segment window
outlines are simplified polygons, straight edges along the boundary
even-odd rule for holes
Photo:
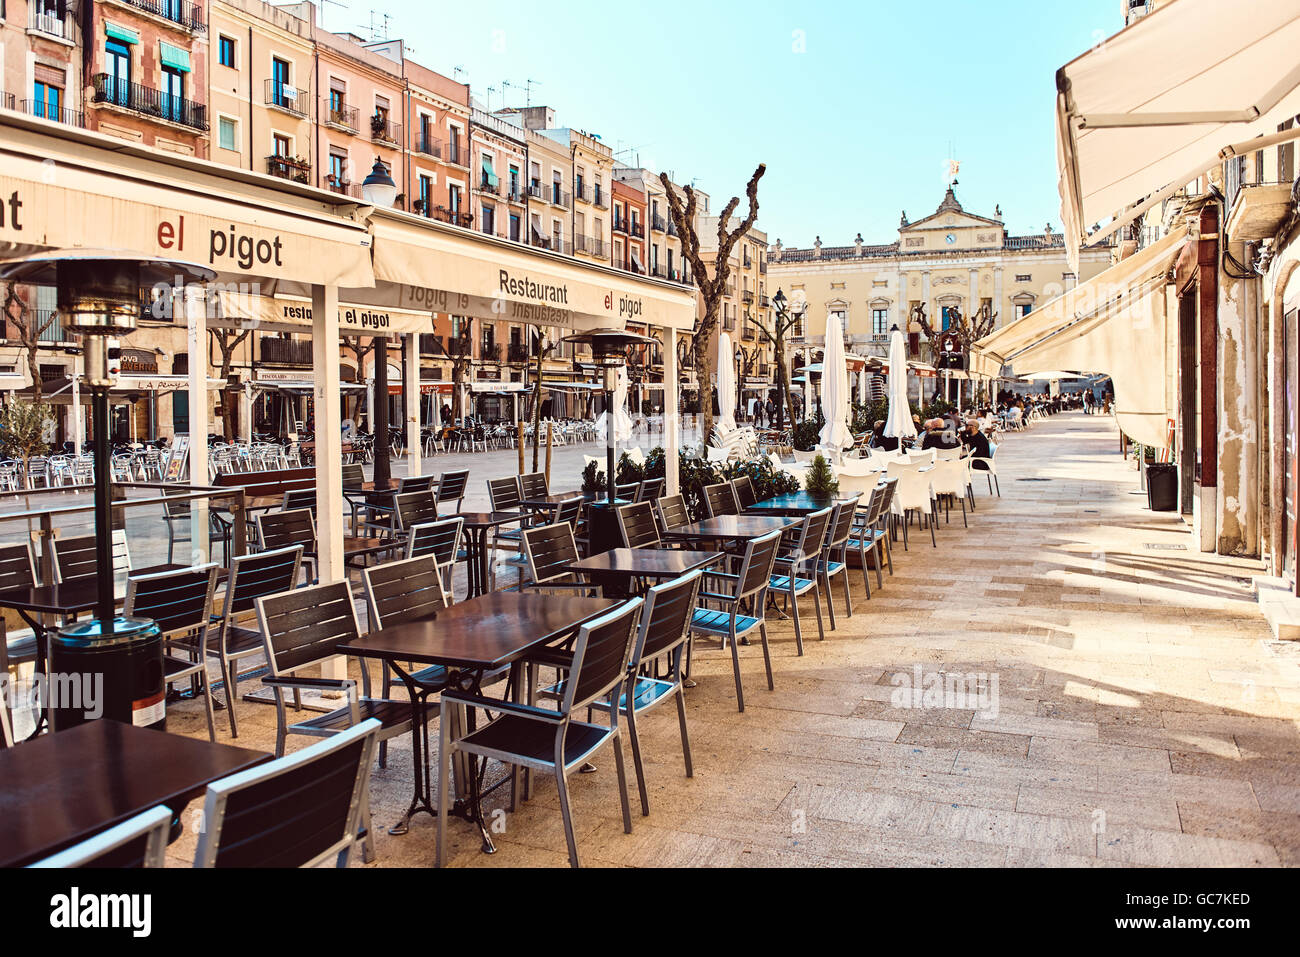
[[[296,90],[291,93],[286,90],[289,85],[289,63],[279,58],[272,58],[272,90],[273,104],[282,107],[296,107]]]
[[[329,110],[331,114],[331,119],[337,120],[338,116],[345,107],[345,101],[346,91],[340,87],[331,86],[329,94]]]
[[[61,116],[62,89],[58,86],[37,80],[34,85],[34,92],[33,115],[60,122]]]
[[[944,331],[948,330],[952,321],[952,312],[957,307],[949,306],[941,307],[942,324],[941,329]]]
[[[432,180],[429,176],[422,174],[418,178],[418,199],[419,207],[417,211],[423,213],[426,217],[431,215]]]
[[[1033,302],[1015,303],[1015,315],[1017,319],[1022,318],[1030,313],[1033,308]]]
[[[457,185],[449,185],[449,209],[454,214],[459,214],[461,206],[461,187]]]
[[[348,172],[347,167],[348,158],[346,152],[330,151],[329,160],[328,183],[337,192],[342,192],[346,189]]]
[[[278,133],[274,133],[272,138],[274,155],[281,157],[288,157],[292,156],[291,145],[289,137]]]
[[[131,76],[131,53],[129,45],[110,38],[106,43],[106,63],[108,78],[105,96],[108,102],[122,105],[129,104]]]
[[[219,65],[231,68],[235,68],[235,41],[231,38],[223,35],[219,37]]]
[[[487,204],[482,204],[481,209],[481,228],[483,233],[490,235],[494,233],[494,218],[495,208]]]
[[[238,150],[238,142],[236,121],[229,117],[221,116],[218,121],[219,141],[220,149],[233,150]]]
[[[880,337],[888,334],[889,317],[887,308],[872,308],[872,332],[874,336]]]
[[[517,242],[521,240],[521,219],[518,214],[512,213],[509,217],[509,238],[513,241]]]
[[[164,66],[162,70],[162,95],[160,103],[164,117],[177,122],[181,122],[183,114],[184,74],[175,68]]]

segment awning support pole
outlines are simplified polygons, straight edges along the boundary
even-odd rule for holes
[[[338,288],[333,285],[312,285],[313,376],[315,407],[315,448],[318,576],[321,583],[345,581],[343,507],[341,464],[342,459],[338,306]],[[346,678],[346,660],[338,655],[322,665],[322,678]],[[376,361],[385,363],[387,357],[381,351]],[[387,401],[386,388],[381,399]]]
[[[666,495],[675,495],[680,493],[679,470],[679,395],[680,390],[675,329],[663,328],[664,388],[664,431],[663,446],[665,454]]]
[[[186,287],[183,298],[187,327],[187,342],[190,359],[188,368],[189,386],[189,427],[190,433],[189,478],[191,486],[202,486],[210,484],[208,453],[209,416],[212,408],[207,386],[208,366],[206,299],[199,297],[197,290]],[[193,563],[206,562],[210,559],[209,527],[209,500],[197,499],[190,502],[192,557]]]
[[[405,373],[404,393],[407,422],[407,475],[412,476],[420,475],[422,471],[421,416],[420,367],[418,345],[418,334],[410,333],[404,337],[404,347],[406,352],[404,369]]]

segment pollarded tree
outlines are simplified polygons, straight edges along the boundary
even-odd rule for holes
[[[40,337],[57,319],[57,313],[52,311],[42,316],[30,309],[28,303],[18,295],[17,284],[8,282],[3,300],[3,319],[13,325],[27,361],[35,402],[40,404],[42,396],[42,379],[40,375],[38,353]],[[0,332],[4,324],[0,323]]]
[[[717,247],[712,277],[707,269],[701,256],[699,238],[696,228],[697,201],[695,192],[690,185],[683,187],[684,201],[666,174],[660,174],[660,180],[665,190],[671,216],[679,234],[682,247],[682,258],[689,262],[704,303],[704,316],[697,321],[692,348],[696,371],[700,377],[701,395],[702,433],[706,442],[713,425],[712,403],[707,401],[706,372],[709,368],[708,354],[721,314],[722,302],[730,276],[730,254],[736,243],[754,226],[758,213],[757,186],[765,171],[765,164],[759,164],[749,179],[746,190],[749,211],[743,221],[733,229],[729,229],[731,217],[740,202],[738,197],[732,197],[719,215],[717,230]]]

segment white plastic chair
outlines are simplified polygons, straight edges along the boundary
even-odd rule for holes
[[[966,511],[966,504],[969,488],[967,477],[967,464],[959,459],[946,459],[936,462],[933,468],[926,473],[930,481],[934,496],[950,496],[961,503],[963,525],[968,526]],[[948,515],[946,510],[945,515],[947,521]]]
[[[908,547],[908,513],[915,512],[926,519],[931,533],[933,547],[937,547],[935,536],[933,498],[930,476],[933,470],[922,472],[920,464],[894,462],[889,464],[887,471],[888,478],[898,480],[892,507],[893,513],[902,519],[905,551]]]

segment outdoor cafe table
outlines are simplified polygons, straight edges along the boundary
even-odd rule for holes
[[[456,515],[462,519],[466,538],[466,549],[468,580],[468,597],[474,598],[487,592],[488,574],[488,553],[487,542],[488,532],[493,528],[521,521],[525,517],[516,511],[495,511],[491,512],[461,512]]]
[[[376,631],[339,649],[341,653],[387,661],[406,685],[412,708],[412,748],[414,767],[414,795],[407,812],[390,833],[405,833],[410,817],[421,810],[436,817],[429,763],[426,696],[438,689],[421,687],[402,663],[445,666],[447,686],[478,694],[484,676],[509,665],[517,700],[526,700],[522,694],[522,660],[528,653],[567,634],[619,604],[609,599],[514,592],[493,592],[455,604],[419,621],[408,621]],[[478,778],[469,755],[458,753],[454,772],[456,793],[454,812],[478,824],[485,854],[496,851],[482,819]],[[466,727],[473,731],[472,718],[460,707],[440,718],[453,722],[448,730],[454,736],[460,736]]]
[[[854,496],[828,495],[814,495],[804,491],[774,496],[756,503],[746,508],[744,514],[759,516],[781,516],[794,517],[806,515],[852,499]]]
[[[651,548],[631,548],[621,547],[582,559],[568,565],[568,570],[582,575],[605,589],[608,584],[619,590],[625,589],[624,580],[633,578],[670,579],[679,577],[697,569],[710,567],[726,557],[722,552]]]
[[[166,805],[175,817],[212,782],[272,759],[267,753],[101,719],[94,720],[0,751],[0,867],[20,867],[46,857],[154,807]]]
[[[775,531],[782,531],[797,524],[797,519],[776,515],[722,515],[666,530],[662,536],[667,539],[686,540],[737,541],[757,538]]]

